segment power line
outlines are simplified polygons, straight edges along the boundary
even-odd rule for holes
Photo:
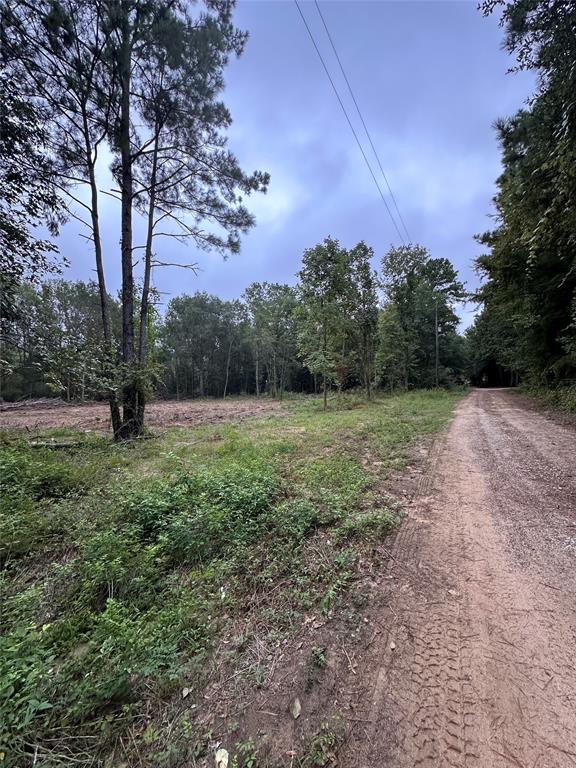
[[[343,76],[353,101],[367,137],[391,197],[397,214],[409,241],[411,240],[406,224],[401,214],[395,197],[388,179],[384,170],[368,129],[356,99],[354,93],[331,35],[319,5],[318,0],[315,0],[316,8],[320,17]]]
[[[317,44],[300,6],[298,0],[294,0],[296,6],[298,10],[312,42],[325,71],[355,139],[376,186],[390,218],[402,242],[405,243],[405,239],[397,224],[370,164],[343,102],[340,96]]]

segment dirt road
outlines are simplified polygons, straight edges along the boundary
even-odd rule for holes
[[[348,768],[442,768],[455,765],[466,768],[566,768],[576,765],[576,433],[529,407],[514,392],[481,390],[472,392],[458,407],[450,429],[434,448],[420,486],[398,536],[387,578],[395,583],[384,621],[392,629],[366,651],[355,682],[353,730],[340,763]]]

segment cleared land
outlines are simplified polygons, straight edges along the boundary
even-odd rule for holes
[[[146,424],[151,427],[187,427],[223,423],[240,423],[246,419],[283,414],[283,407],[277,402],[263,399],[259,400],[252,398],[232,398],[225,400],[204,400],[160,401],[152,402],[147,405]],[[0,410],[0,429],[24,429],[32,431],[55,429],[90,430],[105,432],[111,432],[109,408],[106,403],[69,404],[56,399],[53,403],[46,401],[40,403],[5,405]]]

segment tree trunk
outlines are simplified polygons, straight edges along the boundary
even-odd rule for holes
[[[139,436],[143,427],[144,401],[138,385],[135,367],[134,298],[134,287],[132,250],[133,159],[131,153],[130,130],[130,98],[131,76],[130,5],[127,0],[123,0],[121,8],[122,20],[120,25],[122,38],[119,57],[119,75],[121,94],[119,129],[119,140],[121,160],[121,254],[122,276],[122,355],[124,367],[123,406],[123,419],[119,437],[124,438]]]
[[[173,368],[175,385],[176,393],[176,397],[178,401],[180,400],[179,379],[178,380],[177,365],[177,360],[176,357],[173,363]]]
[[[100,310],[104,343],[105,364],[106,368],[105,373],[106,379],[112,377],[114,363],[113,359],[114,355],[111,333],[108,300],[103,263],[102,246],[99,221],[98,189],[96,184],[95,171],[96,154],[91,144],[88,120],[85,105],[83,105],[82,112],[83,128],[91,198],[90,211],[100,303]],[[110,409],[112,430],[115,438],[119,435],[121,424],[120,411],[115,389],[110,382],[108,393],[108,398]]]
[[[438,300],[436,297],[435,306],[435,385],[437,389],[439,385],[439,341],[438,318]]]
[[[223,399],[227,398],[226,397],[227,391],[229,378],[229,374],[231,355],[232,343],[232,339],[230,339],[227,358],[226,369],[225,381],[223,395]]]
[[[255,371],[255,380],[256,396],[259,397],[260,393],[260,388],[259,375],[260,377],[259,368],[259,350],[257,344],[256,348]]]
[[[281,365],[280,376],[280,382],[279,397],[282,401],[284,392],[285,382],[285,374],[286,362],[283,356]]]
[[[323,372],[323,404],[324,410],[327,410],[327,384],[326,369]],[[326,364],[327,338],[326,326],[324,324],[323,331],[323,347],[324,363],[324,367]]]
[[[141,299],[138,356],[139,378],[137,416],[137,422],[141,429],[144,423],[145,393],[143,385],[147,355],[149,298],[151,275],[153,238],[154,234],[154,220],[159,140],[159,126],[155,125],[156,133],[153,150],[150,183],[149,203],[147,217],[147,232],[145,252],[143,286]]]
[[[365,384],[365,388],[367,400],[370,401],[372,395],[371,391],[370,368],[370,356],[369,343],[365,332],[364,334],[363,345],[363,351],[362,355],[363,359],[363,365]]]

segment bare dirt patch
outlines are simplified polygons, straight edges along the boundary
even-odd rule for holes
[[[223,423],[239,423],[249,419],[283,415],[287,410],[278,402],[245,398],[235,398],[227,400],[205,400],[161,401],[151,402],[147,407],[146,424],[152,428],[181,427],[192,427]],[[24,429],[35,432],[53,428],[65,428],[106,432],[111,432],[109,410],[107,403],[67,404],[56,399],[52,404],[48,401],[8,407],[0,413],[0,429]]]

